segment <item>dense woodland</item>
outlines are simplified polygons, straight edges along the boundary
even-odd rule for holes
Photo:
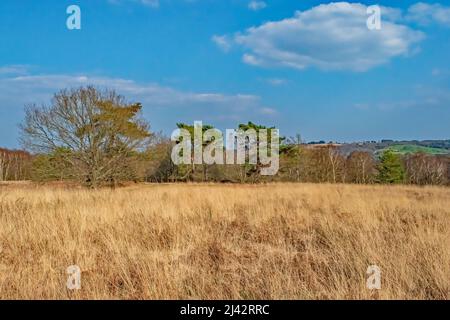
[[[303,143],[300,138],[282,138],[280,150],[280,169],[276,176],[261,176],[261,164],[227,165],[173,165],[171,154],[174,142],[160,133],[150,133],[150,126],[141,115],[142,106],[138,103],[130,104],[113,91],[100,91],[92,87],[73,90],[64,90],[55,95],[50,106],[39,107],[32,105],[26,107],[24,121],[21,126],[23,150],[0,149],[0,181],[32,180],[41,182],[52,181],[73,181],[92,187],[107,185],[115,186],[129,182],[207,182],[252,183],[277,181],[368,184],[375,183],[399,183],[425,185],[447,185],[450,181],[450,157],[419,153],[402,156],[388,150],[377,157],[372,152],[354,151],[349,154],[340,151],[340,147],[332,144],[311,145]],[[238,124],[236,128],[260,130],[267,127],[250,123]],[[192,131],[194,127],[178,122],[177,127]],[[203,125],[206,130],[212,125]]]

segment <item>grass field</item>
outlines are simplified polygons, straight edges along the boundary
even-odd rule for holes
[[[113,190],[106,189],[95,191],[82,189],[14,184],[0,187],[0,299],[55,299],[278,299],[448,299],[450,284],[450,189],[433,187],[288,184],[250,185],[141,185]],[[382,270],[381,290],[366,289],[366,271],[369,265],[378,265]],[[77,264],[82,270],[80,290],[68,290],[66,268]]]
[[[418,152],[423,153],[435,155],[446,155],[450,154],[450,150],[445,149],[441,148],[435,148],[415,145],[411,145],[405,144],[407,145],[394,145],[389,147],[385,149],[379,150],[378,153],[380,153],[384,151],[385,150],[391,150],[395,152],[396,153],[404,155],[409,154],[420,153]]]

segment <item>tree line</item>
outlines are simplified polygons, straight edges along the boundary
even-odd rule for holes
[[[9,150],[4,148],[0,148],[0,181],[9,181],[14,180],[16,181],[29,179],[30,175],[30,169],[32,157],[30,153],[26,151],[20,150]]]
[[[101,91],[93,87],[86,87],[72,90],[63,90],[56,94],[48,106],[27,105],[25,109],[25,118],[20,127],[22,144],[27,151],[0,149],[0,180],[73,181],[94,188],[106,185],[115,186],[128,182],[210,182],[251,183],[280,181],[330,183],[348,183],[367,184],[374,183],[395,184],[444,185],[449,184],[449,157],[423,154],[400,155],[388,150],[378,157],[369,152],[355,151],[347,155],[341,153],[338,146],[327,144],[317,146],[304,144],[300,138],[280,138],[280,169],[275,176],[264,176],[260,175],[262,164],[196,165],[174,165],[171,159],[172,148],[177,141],[172,141],[160,133],[151,133],[149,123],[142,117],[142,104],[126,102],[125,98],[110,90]],[[239,129],[248,130],[271,129],[264,126],[249,122],[237,125]],[[177,128],[193,131],[193,126],[178,122]],[[212,129],[212,125],[204,125],[203,130]]]

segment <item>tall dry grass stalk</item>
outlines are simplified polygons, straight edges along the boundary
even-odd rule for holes
[[[0,299],[50,299],[371,299],[448,299],[450,275],[450,189],[430,187],[423,188],[403,186],[389,187],[377,186],[290,184],[250,185],[143,185],[114,190],[88,190],[25,186],[0,187]],[[81,267],[81,290],[71,291],[66,288],[66,267],[74,264]],[[367,267],[374,264],[382,270],[382,289],[373,291],[366,289]]]

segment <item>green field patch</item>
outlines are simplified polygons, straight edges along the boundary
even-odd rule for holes
[[[404,155],[406,154],[423,153],[437,155],[441,155],[450,154],[450,150],[441,148],[437,148],[427,147],[415,145],[411,145],[405,144],[407,145],[393,145],[381,150],[377,151],[377,153],[382,152],[386,150],[391,150],[396,153]]]

